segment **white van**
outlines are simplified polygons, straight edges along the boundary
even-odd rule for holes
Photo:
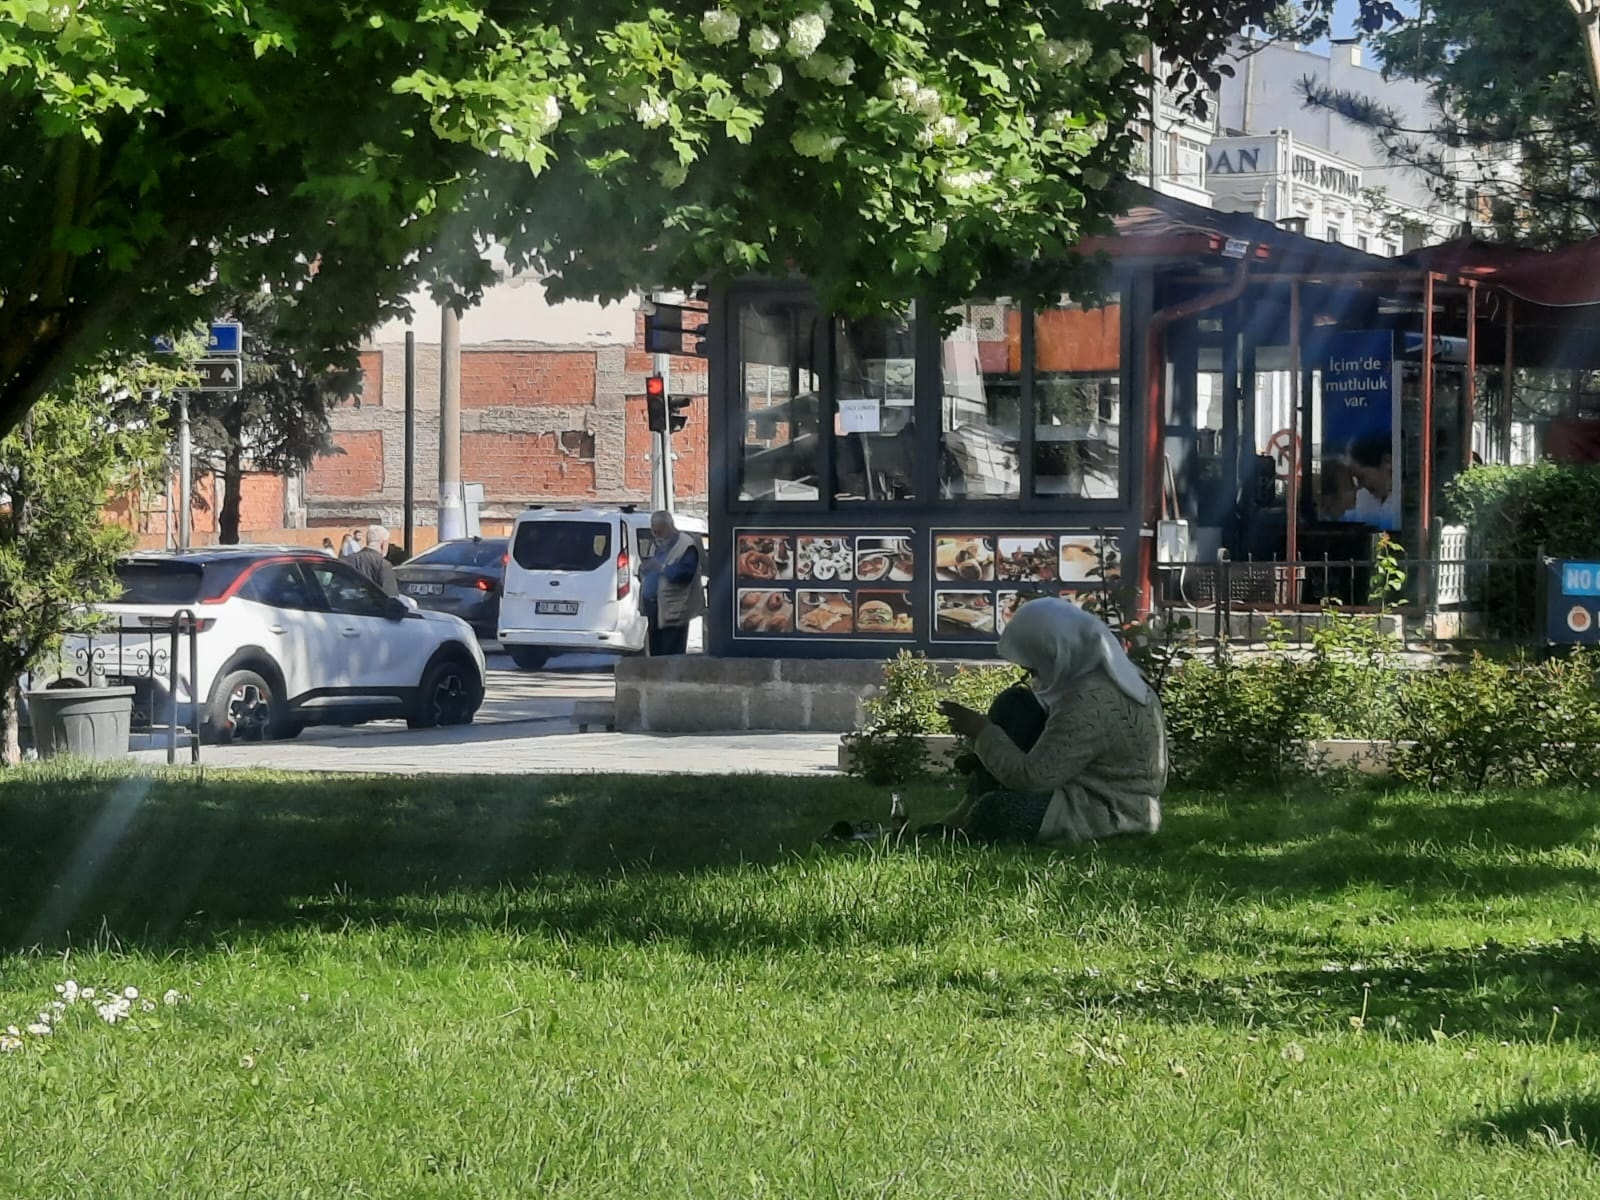
[[[552,655],[573,652],[641,653],[646,647],[647,622],[640,608],[639,568],[653,550],[649,512],[632,509],[533,507],[518,515],[510,537],[499,619],[498,640],[521,669],[540,669]],[[700,540],[703,570],[707,524],[699,518],[676,516],[678,528]]]

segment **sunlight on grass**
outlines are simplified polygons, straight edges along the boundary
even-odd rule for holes
[[[0,1195],[519,1196],[1582,1196],[1600,1181],[1594,990],[1600,947],[1589,938],[1600,871],[1600,814],[1581,793],[1456,798],[1370,792],[1175,797],[1158,838],[1056,850],[813,844],[834,821],[886,816],[886,795],[843,779],[312,779],[251,773],[129,781],[120,771],[49,769],[0,777],[0,1030],[19,1027],[0,1069],[10,1120],[0,1146]],[[57,991],[69,981],[104,998],[138,989],[115,1021]],[[908,793],[914,821],[942,812],[950,796],[936,785]]]

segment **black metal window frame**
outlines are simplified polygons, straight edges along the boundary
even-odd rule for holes
[[[832,496],[836,463],[837,371],[840,317],[815,307],[824,328],[815,363],[822,387],[819,409],[818,497],[814,500],[741,500],[746,413],[740,315],[744,306],[780,301],[802,306],[815,298],[810,288],[775,286],[733,286],[725,294],[719,340],[725,351],[720,369],[714,364],[712,386],[726,399],[715,431],[726,450],[723,469],[713,468],[711,486],[722,491],[725,512],[734,516],[895,514],[1013,511],[1020,515],[1066,515],[1086,523],[1125,513],[1135,504],[1135,408],[1139,393],[1134,337],[1134,306],[1127,281],[1119,280],[1115,289],[1119,307],[1119,386],[1117,495],[1097,498],[1034,495],[1034,459],[1037,380],[1035,315],[1040,309],[1030,300],[1020,300],[1022,369],[1020,378],[1018,454],[1021,498],[939,498],[939,473],[942,426],[942,337],[925,301],[914,301],[909,318],[913,326],[916,416],[914,498],[839,501]]]

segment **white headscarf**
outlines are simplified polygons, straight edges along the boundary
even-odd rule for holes
[[[1064,598],[1040,597],[1024,603],[1012,616],[1000,638],[999,651],[1003,658],[1034,673],[1031,686],[1038,700],[1047,711],[1053,708],[1074,686],[1095,671],[1104,671],[1124,694],[1141,705],[1149,705],[1153,692],[1106,623]]]

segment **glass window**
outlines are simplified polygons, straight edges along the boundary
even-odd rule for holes
[[[1035,312],[1033,399],[1034,414],[1033,487],[1035,496],[1110,500],[1119,494],[1121,415],[1121,305],[1114,296],[1101,308],[1084,308],[1063,295],[1059,304]]]
[[[331,561],[309,565],[311,574],[322,591],[328,606],[333,612],[347,615],[383,617],[389,612],[389,599],[382,590],[349,567]]]
[[[915,499],[915,348],[912,322],[897,318],[839,322],[837,340],[837,406],[834,422],[834,499],[842,501]]]
[[[939,465],[941,499],[1020,499],[1021,491],[1019,448],[1021,432],[1021,309],[1009,299],[970,303],[957,309],[961,323],[944,339],[941,349],[941,433]]]
[[[470,538],[443,542],[418,555],[410,561],[414,565],[480,567],[497,566],[506,553],[508,542],[503,538]]]
[[[740,500],[803,501],[819,499],[821,408],[818,346],[827,328],[812,303],[770,298],[741,304],[738,317],[738,379],[743,448],[739,464],[738,484]]]
[[[297,562],[268,564],[258,569],[249,576],[240,593],[243,598],[277,608],[306,611],[317,608],[313,593]]]
[[[174,604],[192,604],[200,600],[203,569],[199,563],[179,562],[149,562],[123,561],[116,564],[115,571],[122,590],[118,603],[155,605]]]
[[[582,572],[593,571],[609,561],[611,552],[611,524],[604,522],[569,520],[527,520],[517,527],[511,553],[512,558],[522,569]]]

